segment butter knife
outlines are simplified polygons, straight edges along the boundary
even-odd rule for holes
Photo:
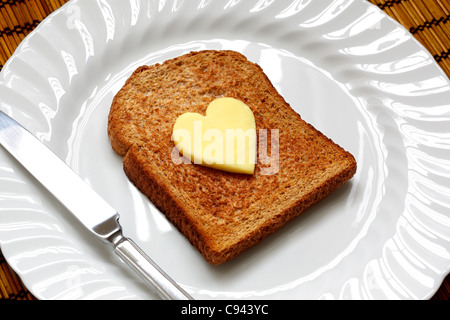
[[[14,157],[51,193],[89,230],[103,241],[111,244],[115,253],[141,277],[162,299],[173,300],[190,300],[193,298],[173,280],[132,240],[124,236],[119,221],[119,213],[86,184],[83,179],[79,176],[35,136],[4,112],[0,111],[0,144]]]

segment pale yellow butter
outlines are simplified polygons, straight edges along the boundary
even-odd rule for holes
[[[239,100],[232,98],[220,98],[211,102],[206,111],[206,117],[196,113],[186,113],[178,117],[174,126],[172,138],[176,147],[182,155],[196,164],[202,165],[225,171],[239,173],[250,174],[254,173],[256,158],[256,130],[255,119],[252,111],[246,104]]]

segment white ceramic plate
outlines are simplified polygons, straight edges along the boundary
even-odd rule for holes
[[[73,0],[45,20],[20,46],[0,74],[0,107],[26,126],[70,165],[96,190],[119,211],[125,232],[149,253],[157,263],[197,299],[427,299],[438,289],[450,266],[450,82],[427,51],[405,30],[376,7],[363,0],[282,1],[264,0],[129,1],[117,0]],[[308,121],[356,156],[359,171],[351,181],[297,219],[233,261],[217,267],[211,266],[128,181],[122,170],[121,159],[111,150],[106,133],[107,114],[113,97],[133,70],[140,65],[157,63],[190,51],[203,49],[233,49],[261,65],[281,94]],[[145,299],[154,297],[108,248],[82,229],[64,209],[4,151],[0,148],[0,244],[5,257],[34,295],[41,299]]]

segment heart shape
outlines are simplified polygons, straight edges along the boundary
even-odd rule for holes
[[[256,128],[254,114],[246,104],[239,100],[232,98],[220,98],[211,102],[207,108],[205,117],[197,113],[186,113],[178,117],[173,128],[172,140],[174,141],[176,147],[185,158],[190,159],[193,163],[229,172],[249,174],[253,174],[256,161]]]

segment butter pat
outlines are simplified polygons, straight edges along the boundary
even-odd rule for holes
[[[255,119],[252,111],[246,104],[239,100],[232,98],[220,98],[211,102],[207,108],[205,117],[197,113],[186,113],[178,117],[173,128],[173,133],[172,138],[176,147],[184,157],[191,160],[193,163],[229,172],[249,174],[254,174],[256,159],[256,130]]]

